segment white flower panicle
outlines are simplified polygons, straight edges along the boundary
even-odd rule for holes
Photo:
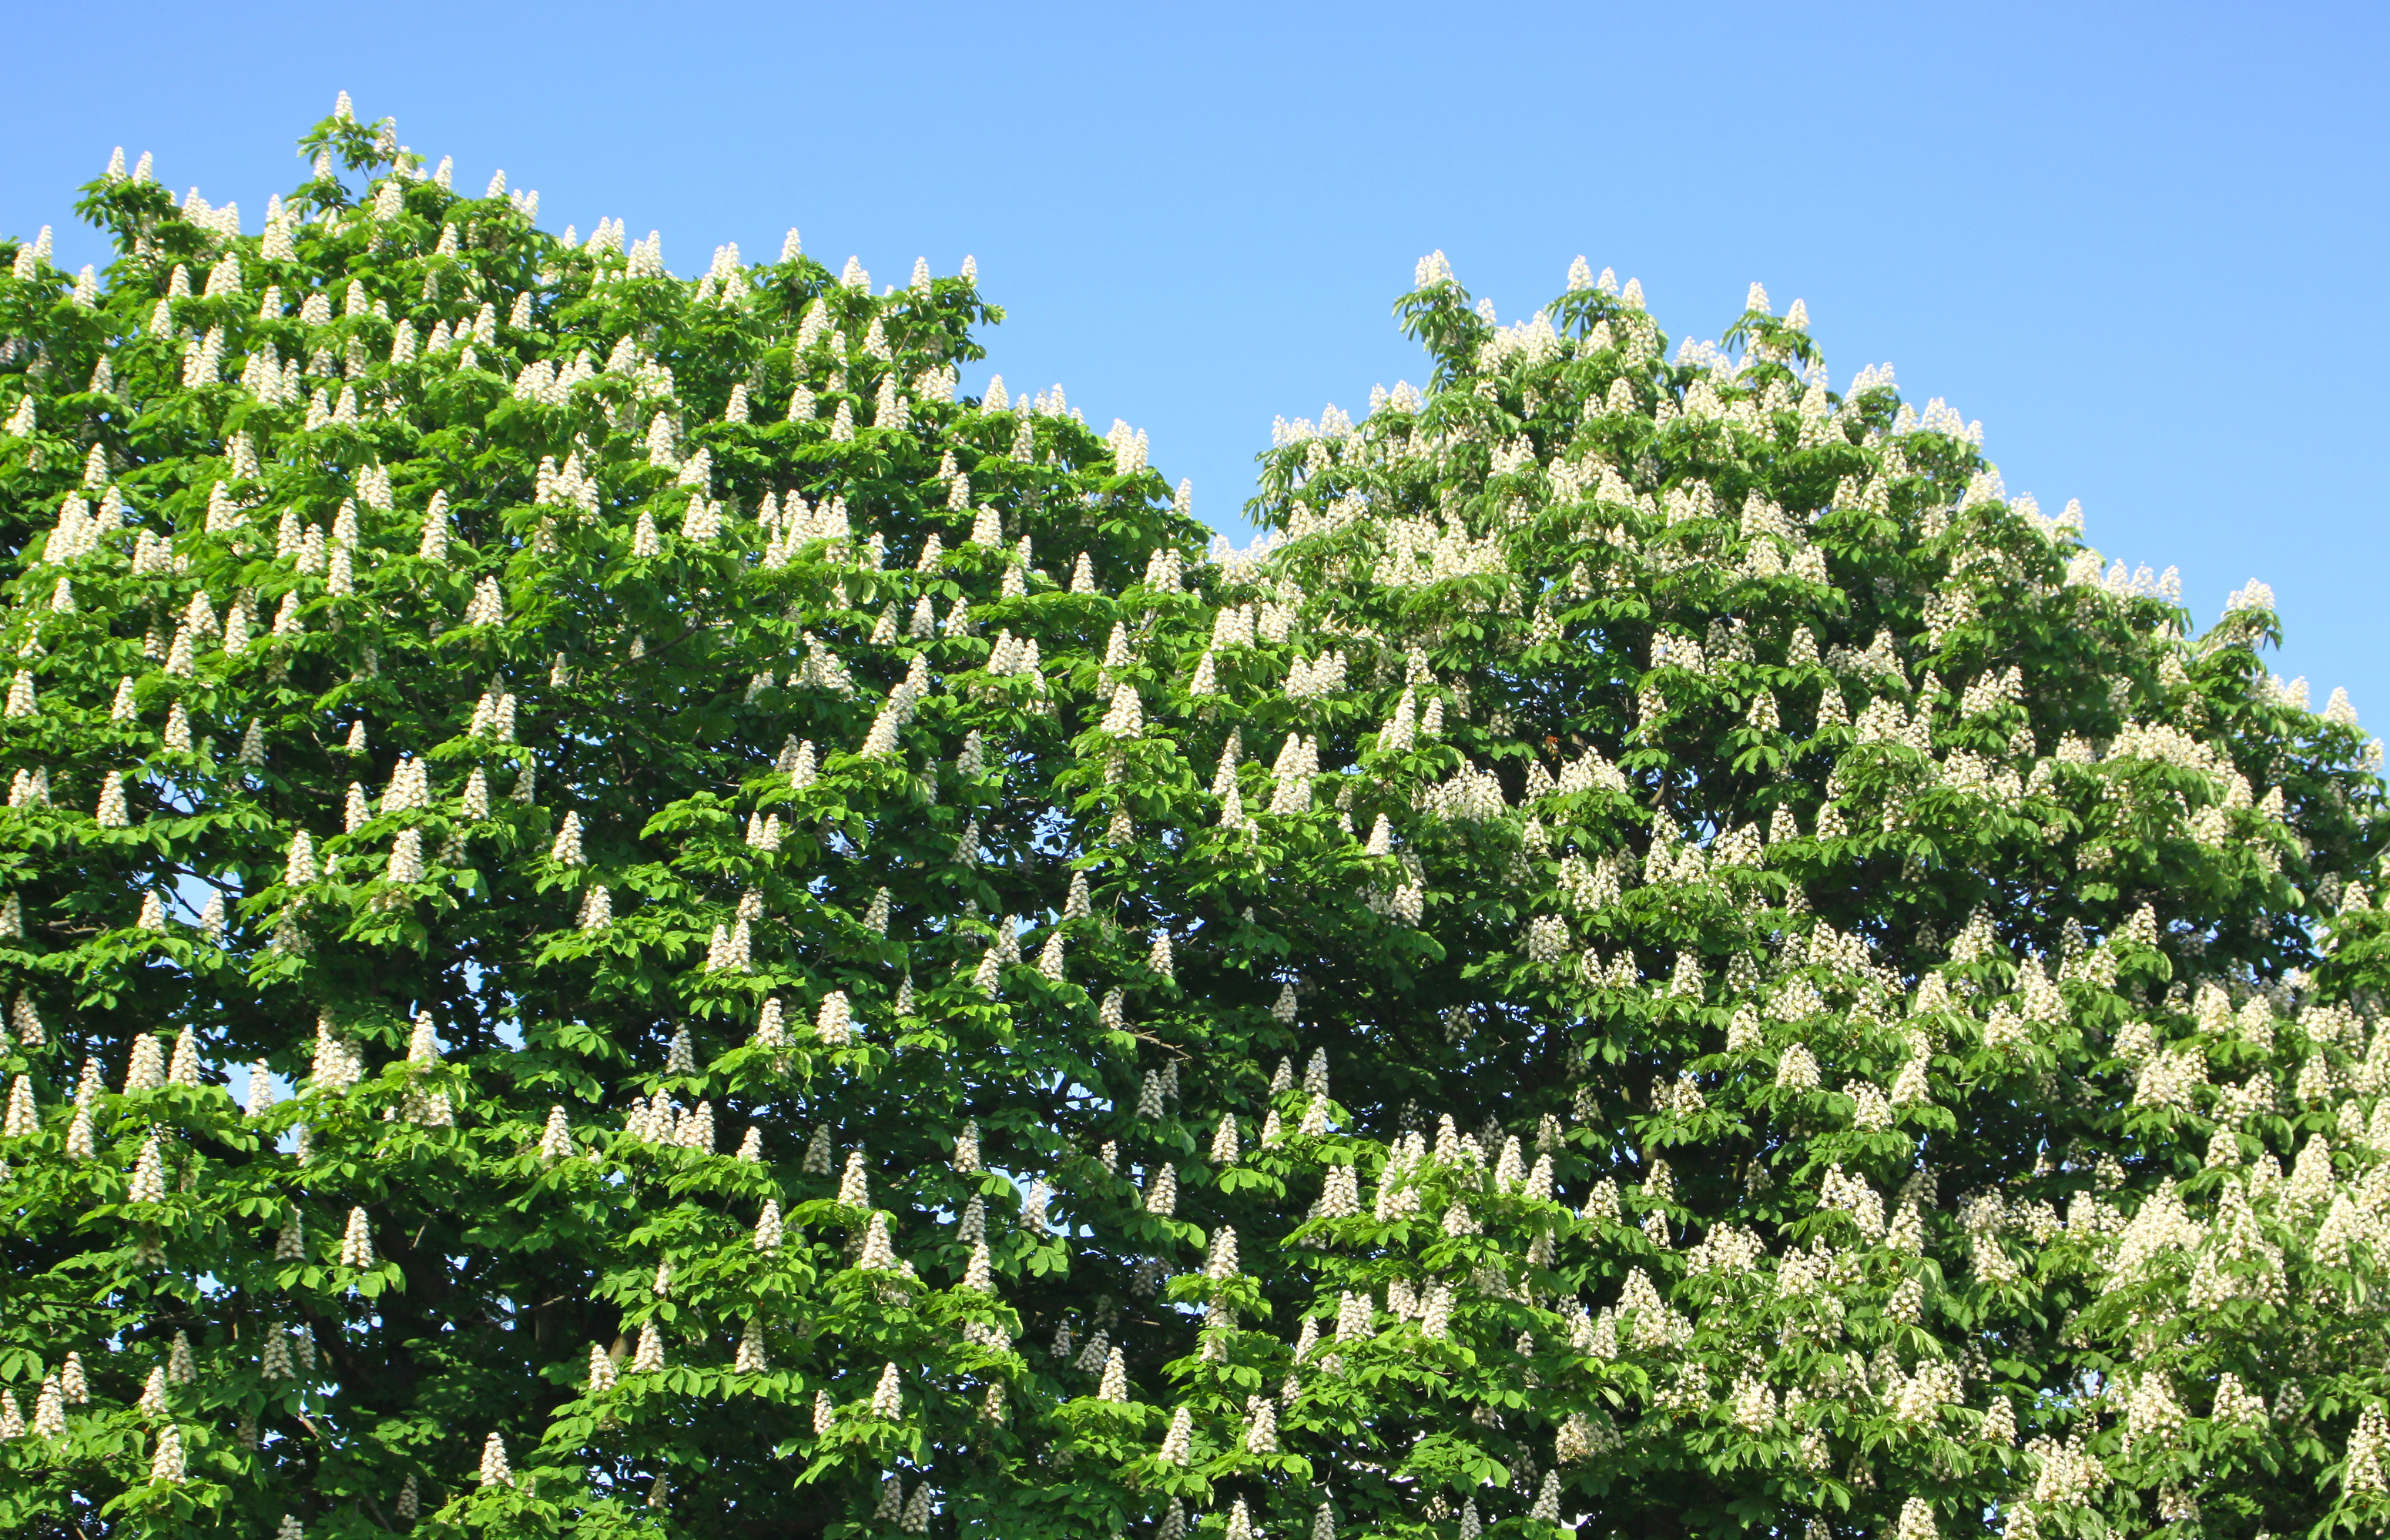
[[[340,1253],[340,1262],[342,1266],[361,1270],[372,1268],[376,1265],[368,1219],[362,1206],[351,1209]]]
[[[479,1480],[482,1486],[512,1486],[516,1482],[508,1459],[507,1448],[500,1434],[493,1431],[485,1439],[480,1462]]]

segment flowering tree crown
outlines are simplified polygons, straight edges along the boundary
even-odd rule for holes
[[[0,247],[0,516],[12,533],[0,950],[8,1018],[0,1288],[0,1508],[24,1534],[615,1533],[1366,1535],[2284,1533],[2388,1517],[2379,1273],[2390,1208],[2379,747],[2261,667],[2277,622],[2258,584],[2198,637],[2170,580],[2125,572],[1999,482],[1972,424],[1903,403],[1885,366],[1834,392],[1800,303],[1669,351],[1638,289],[1578,265],[1548,308],[1506,327],[1431,256],[1399,313],[1432,355],[1431,381],[1275,434],[1246,552],[1212,545],[1125,425],[1099,436],[1052,390],[958,395],[994,309],[971,272],[887,286],[802,252],[672,277],[658,237],[541,229],[535,193],[464,195],[341,102],[262,228],[115,164],[83,206],[119,243],[108,273],[58,271],[44,239]]]

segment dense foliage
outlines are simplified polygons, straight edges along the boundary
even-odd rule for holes
[[[1356,1536],[2317,1533],[2385,1518],[2390,1130],[2378,745],[2262,668],[2277,622],[2256,584],[2198,638],[2170,582],[2103,570],[2075,519],[2010,496],[1955,413],[1904,405],[1886,366],[1833,393],[1799,304],[1669,353],[1637,289],[1577,268],[1549,308],[1505,327],[1432,256],[1400,314],[1433,356],[1431,386],[1282,429],[1263,464],[1260,546],[1213,550],[1128,429],[1096,435],[1051,392],[957,396],[993,309],[965,273],[882,289],[802,254],[675,279],[656,241],[539,230],[535,195],[462,197],[343,102],[262,231],[117,164],[86,196],[119,260],[70,277],[28,241],[0,285],[0,515],[9,537],[0,969],[8,1006],[0,1336],[0,1530],[19,1535],[551,1534]]]

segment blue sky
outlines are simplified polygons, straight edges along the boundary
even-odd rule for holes
[[[1445,249],[1465,284],[1515,319],[1559,291],[1572,256],[1640,278],[1669,335],[1716,336],[1758,278],[1780,306],[1804,297],[1839,387],[1862,365],[1890,360],[1912,400],[1939,396],[1979,420],[2011,491],[2084,503],[2092,543],[2132,564],[2177,565],[2202,625],[2251,576],[2274,585],[2291,635],[2278,671],[2349,690],[2371,729],[2390,725],[2390,660],[2377,637],[2387,493],[2371,463],[2390,417],[2384,353],[2390,12],[2361,6],[627,6],[592,0],[577,6],[110,6],[103,25],[71,6],[29,10],[11,20],[12,52],[60,67],[16,71],[0,173],[0,231],[56,225],[62,264],[100,254],[69,208],[115,145],[156,151],[161,180],[240,204],[253,230],[268,195],[298,179],[289,143],[343,90],[476,189],[502,166],[556,227],[619,215],[634,237],[658,228],[674,271],[700,271],[717,242],[769,258],[790,225],[832,266],[856,252],[883,282],[977,256],[985,290],[1009,312],[989,361],[1014,386],[1060,383],[1099,430],[1117,416],[1149,430],[1156,468],[1194,479],[1198,514],[1234,533],[1272,417],[1365,407],[1370,385],[1424,373],[1388,314],[1420,253]]]

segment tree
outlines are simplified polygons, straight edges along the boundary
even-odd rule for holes
[[[2271,596],[2253,584],[2198,640],[2169,581],[2128,576],[2000,483],[1968,424],[1901,403],[1887,367],[1832,393],[1800,304],[1667,353],[1638,289],[1577,267],[1548,309],[1505,327],[1431,256],[1399,313],[1433,358],[1431,385],[1284,429],[1262,462],[1260,546],[1213,550],[1128,429],[1096,436],[1053,391],[957,398],[991,307],[965,272],[882,290],[802,254],[670,277],[657,239],[540,231],[535,195],[462,197],[342,100],[263,231],[114,165],[84,202],[121,256],[71,280],[24,243],[0,292],[0,512],[14,527],[0,943],[10,1010],[0,1349],[0,1521],[12,1534],[455,1534],[1367,1535],[2324,1532],[2387,1518],[2381,1256],[2390,1193],[2379,746],[2265,673]]]

